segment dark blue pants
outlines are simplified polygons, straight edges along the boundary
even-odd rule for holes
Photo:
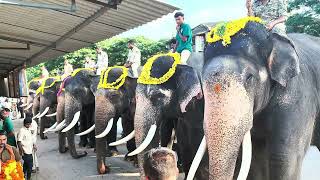
[[[26,180],[30,180],[31,178],[32,169],[33,165],[33,158],[32,154],[24,154],[22,158],[23,158],[24,161],[23,166],[23,170],[25,177]]]

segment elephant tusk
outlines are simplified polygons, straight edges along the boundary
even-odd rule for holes
[[[61,127],[65,127],[65,122],[66,120],[65,119],[59,123],[56,127],[54,127],[56,128],[49,131],[54,131],[54,132],[58,131],[62,129]]]
[[[48,117],[56,116],[57,112],[53,113],[45,116]]]
[[[58,123],[56,121],[55,124],[54,124],[49,128],[42,133],[46,133],[52,130],[56,127]]]
[[[33,116],[32,120],[36,119],[36,117],[37,119],[40,114],[40,111],[39,113],[34,116]]]
[[[145,139],[140,145],[138,148],[128,154],[128,156],[133,156],[142,152],[143,150],[147,148],[147,147],[151,142],[156,132],[157,127],[155,123],[154,125],[151,126]]]
[[[113,123],[113,118],[111,119],[110,120],[107,125],[106,129],[100,134],[95,136],[97,138],[102,138],[106,136],[110,131],[112,129]]]
[[[135,131],[133,130],[130,134],[123,138],[117,141],[110,143],[109,146],[117,146],[125,143],[135,137]]]
[[[33,103],[31,103],[23,110],[27,110],[30,109],[33,105]]]
[[[38,116],[38,118],[42,118],[45,114],[46,116],[46,114],[49,110],[49,107],[44,108],[46,109],[41,113],[42,114]]]
[[[242,159],[241,166],[237,180],[246,180],[250,169],[252,154],[252,147],[251,138],[250,129],[244,136],[244,138],[242,144]]]
[[[94,125],[90,127],[90,128],[83,132],[76,134],[78,136],[82,136],[88,134],[94,130],[95,128],[95,123]]]
[[[25,107],[29,104],[27,103],[20,105],[20,107]]]
[[[198,149],[194,158],[194,160],[193,160],[188,173],[187,178],[186,180],[193,180],[193,179],[198,168],[204,154],[207,148],[207,146],[205,137],[204,135]]]
[[[80,111],[76,112],[74,116],[72,121],[71,122],[66,128],[62,130],[62,132],[66,132],[73,128],[75,126],[79,119],[80,115]]]

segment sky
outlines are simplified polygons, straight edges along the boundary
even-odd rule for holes
[[[189,24],[192,28],[202,23],[209,22],[225,21],[240,18],[246,16],[245,0],[159,0],[171,5],[173,5],[181,9],[180,11],[185,14],[185,22]],[[161,18],[141,26],[118,35],[120,37],[125,37],[144,36],[151,39],[156,40],[174,37],[176,32],[175,28],[176,26],[175,21],[173,16],[174,12]]]

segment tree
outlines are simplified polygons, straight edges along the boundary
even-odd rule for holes
[[[96,53],[95,49],[97,46],[102,47],[102,49],[108,53],[109,66],[119,65],[123,65],[127,58],[128,50],[127,46],[128,38],[112,38],[92,45],[89,47],[84,48],[57,58],[40,64],[33,67],[27,69],[27,79],[30,80],[41,75],[40,67],[43,65],[47,68],[50,73],[50,75],[54,76],[58,74],[63,71],[64,59],[68,59],[69,62],[73,65],[74,69],[84,67],[84,60],[87,56],[95,60],[96,58]],[[155,40],[148,39],[142,36],[137,37],[133,38],[141,52],[141,63],[144,64],[148,58],[153,55],[167,51],[167,40],[153,41]]]
[[[289,17],[286,24],[287,24],[287,28],[288,32],[306,33],[312,35],[316,36],[320,36],[320,5],[319,0],[291,0],[289,3],[288,11],[293,15]]]

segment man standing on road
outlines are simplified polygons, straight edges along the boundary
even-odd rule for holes
[[[186,64],[189,57],[190,57],[192,50],[192,31],[190,26],[184,22],[184,14],[181,12],[177,12],[174,16],[177,24],[176,29],[177,30],[176,39],[177,43],[174,52],[176,52],[180,53],[181,57],[181,62],[182,64]]]
[[[129,40],[128,43],[129,52],[128,55],[127,60],[124,66],[128,68],[130,73],[132,77],[133,76],[132,78],[138,78],[138,68],[140,67],[141,63],[141,53],[140,51],[135,44],[133,40]]]
[[[31,179],[31,175],[33,164],[33,155],[32,157],[33,150],[36,150],[36,147],[33,136],[30,129],[32,122],[32,118],[29,116],[27,116],[24,120],[24,125],[20,130],[18,134],[18,145],[20,154],[21,154],[24,161],[23,166],[23,170],[27,180],[29,180]]]
[[[108,68],[108,57],[107,53],[103,51],[101,47],[97,47],[96,49],[97,55],[97,62],[96,67],[97,71],[97,75],[100,75],[103,69],[104,70]]]
[[[10,160],[14,160],[18,162],[21,160],[21,157],[16,147],[13,147],[8,144],[7,143],[7,134],[4,130],[0,130],[0,165],[2,161],[2,163],[5,163]]]

